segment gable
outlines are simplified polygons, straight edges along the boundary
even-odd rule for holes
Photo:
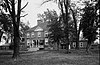
[[[38,26],[34,31],[43,31],[43,29],[42,28]]]

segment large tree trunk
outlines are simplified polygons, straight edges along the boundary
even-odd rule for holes
[[[86,48],[86,53],[87,53],[91,52],[89,51],[91,47],[91,43],[92,45],[91,40],[88,39],[88,42]]]
[[[66,49],[68,54],[69,52],[69,36],[68,23],[68,0],[64,0],[63,4],[61,1],[62,0],[59,0],[60,5],[61,9],[62,15],[64,26],[64,32],[65,36],[64,36],[66,39],[66,43],[65,41],[66,44]],[[64,9],[65,10],[65,14],[64,11]],[[64,8],[65,6],[65,9]]]
[[[78,32],[76,40],[76,48],[74,48],[78,50],[79,48],[79,36],[80,32]]]
[[[67,54],[70,53],[69,47],[69,43],[67,41],[66,46],[66,47],[67,53],[66,51]]]
[[[57,50],[59,50],[59,41],[57,41]]]
[[[19,45],[20,41],[19,30],[20,16],[21,12],[21,0],[18,0],[18,4],[17,13],[17,17],[14,15],[16,15],[15,12],[15,5],[14,1],[12,6],[13,16],[15,16],[11,18],[13,18],[13,22],[14,32],[14,47],[13,54],[13,58],[15,58],[19,57]]]
[[[18,5],[17,3],[17,8],[15,7],[16,1],[16,0],[4,0],[7,6],[7,9],[11,15],[12,21],[13,21],[13,25],[14,29],[13,28],[14,35],[14,39],[13,40],[14,44],[13,57],[13,58],[17,58],[19,55],[19,44],[20,42],[19,29],[20,18],[21,10],[23,9],[27,6],[27,4],[21,9],[21,0],[17,0]],[[15,11],[16,10],[18,11]]]
[[[19,45],[20,41],[19,38],[20,40],[19,36],[19,32],[18,27],[15,27],[14,25],[14,40],[13,38],[14,42],[14,46],[13,53],[13,58],[15,58],[19,57]]]
[[[76,37],[77,35],[76,40],[76,48],[74,48],[78,50],[79,48],[79,38],[77,34]]]
[[[68,11],[69,0],[64,0],[65,11],[66,13],[64,24],[65,24],[65,36],[67,41],[66,44],[66,48],[68,54],[69,52],[69,27],[68,23],[69,19],[68,21],[68,14],[69,16]]]
[[[80,36],[78,35],[80,35],[81,27],[81,23],[80,21],[79,28],[77,35],[77,39],[76,42],[77,40],[76,45],[76,49],[79,49],[79,40]]]

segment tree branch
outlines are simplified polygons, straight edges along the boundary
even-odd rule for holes
[[[22,11],[28,4],[28,1],[24,6],[24,7],[21,8]]]
[[[6,3],[8,9],[11,15],[12,15],[12,13],[8,0],[4,0]]]
[[[42,5],[50,1],[53,1],[51,0],[47,0],[45,1],[40,5]]]
[[[28,15],[29,14],[25,14],[25,15],[19,17],[24,17]]]

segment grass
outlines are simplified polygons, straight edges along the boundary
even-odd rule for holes
[[[71,53],[70,54],[66,54],[66,50],[62,50],[58,51],[41,51],[24,54],[21,54],[21,57],[16,60],[18,61],[14,61],[11,57],[13,55],[1,55],[0,58],[0,65],[99,65],[99,54],[92,51],[94,53],[90,54],[86,54],[84,50],[71,50]],[[94,51],[96,51],[95,49]]]

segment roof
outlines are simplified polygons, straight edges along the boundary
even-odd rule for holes
[[[35,30],[38,26],[35,26],[26,31],[27,32],[29,32],[30,30],[30,32]]]
[[[43,24],[39,24],[33,27],[26,31],[26,32],[30,32],[34,31],[37,27],[41,27],[43,30],[44,32],[45,30],[48,31],[47,24],[48,23],[41,23]]]

